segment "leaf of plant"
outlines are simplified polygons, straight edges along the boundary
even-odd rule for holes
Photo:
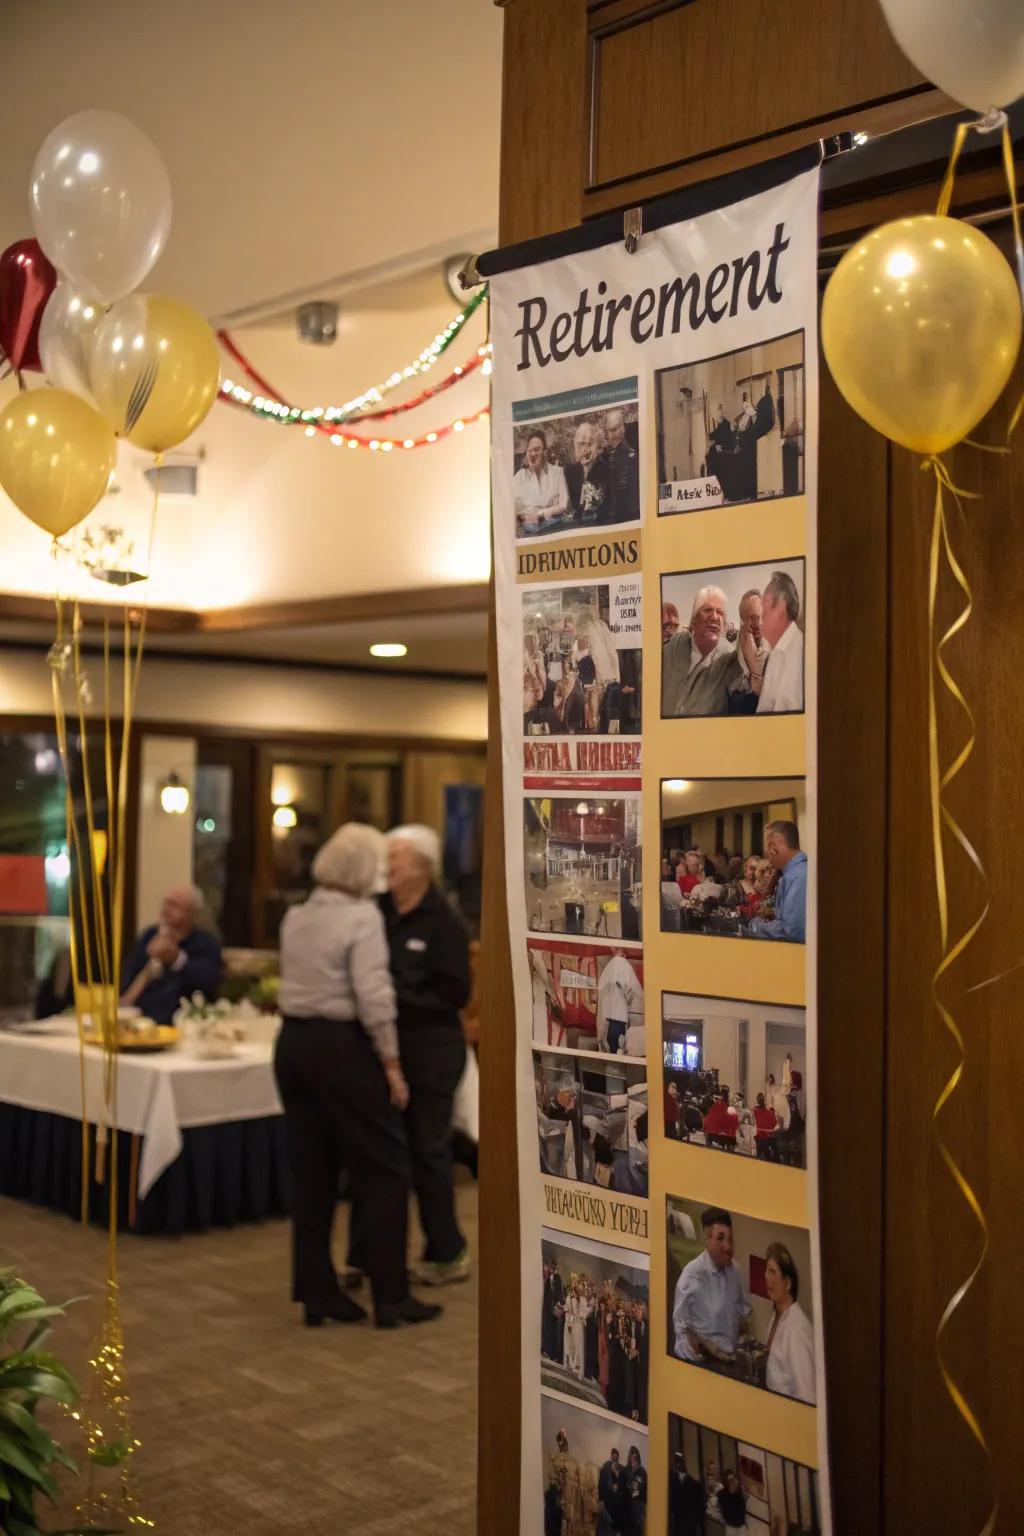
[[[11,1490],[1,1474],[0,1476],[0,1501],[4,1500],[9,1501],[11,1498]]]
[[[8,1472],[6,1474],[11,1491],[12,1506],[35,1525],[34,1502],[36,1490],[33,1484],[19,1474]]]
[[[65,1315],[63,1308],[58,1306],[49,1306],[41,1303],[18,1309],[11,1323],[19,1325],[31,1321]]]
[[[14,1313],[25,1307],[31,1307],[45,1305],[43,1298],[32,1287],[23,1286],[9,1292],[0,1302],[0,1321],[7,1319]]]
[[[19,1389],[35,1397],[46,1397],[65,1404],[73,1403],[78,1398],[78,1388],[50,1372],[30,1367],[23,1367],[13,1370],[0,1372],[0,1390],[12,1390]]]
[[[25,1343],[24,1349],[26,1353],[40,1350],[42,1344],[48,1338],[52,1331],[51,1327],[45,1322],[40,1322],[32,1331]]]
[[[14,1469],[32,1482],[41,1483],[42,1474],[27,1451],[20,1447],[7,1435],[0,1433],[0,1462]]]
[[[5,1529],[9,1532],[9,1536],[39,1536],[39,1528],[35,1525],[30,1526],[8,1515]]]
[[[21,1404],[13,1401],[0,1399],[0,1423],[4,1423],[24,1437],[35,1454],[45,1462],[53,1459],[54,1441],[29,1410]]]
[[[66,1366],[52,1353],[44,1351],[35,1351],[33,1357],[33,1363],[73,1386],[74,1380]]]

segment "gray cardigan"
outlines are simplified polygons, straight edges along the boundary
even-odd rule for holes
[[[399,1058],[396,1024],[396,997],[389,966],[389,952],[383,919],[375,900],[317,886],[305,902],[289,909],[283,920],[280,933],[281,981],[278,1005],[284,1018],[323,1018],[347,1021],[358,1019],[382,1062]]]

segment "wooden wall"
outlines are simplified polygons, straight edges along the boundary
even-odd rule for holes
[[[945,1396],[935,1361],[934,1334],[942,1308],[978,1253],[978,1233],[940,1162],[930,1130],[931,1103],[956,1059],[929,1005],[929,979],[938,956],[927,787],[925,600],[932,483],[912,456],[889,448],[848,410],[823,370],[820,473],[820,1093],[822,1228],[832,1478],[837,1536],[929,1531],[938,1536],[978,1536],[988,1510],[986,1465]],[[849,127],[881,132],[951,109],[901,58],[871,0],[506,0],[500,239],[505,243],[542,235]],[[994,917],[954,981],[953,992],[1024,959],[1015,866],[1024,843],[1024,699],[1020,607],[1024,586],[1024,427],[1013,460],[962,450],[951,458],[957,482],[984,491],[956,535],[978,601],[973,620],[951,652],[981,722],[979,748],[950,796],[983,855],[992,881]],[[1020,1169],[1024,1163],[1022,969],[957,1006],[969,1043],[968,1074],[944,1124],[991,1217],[993,1257],[950,1331],[949,1357],[986,1425],[1001,1473],[1000,1536],[1024,1530],[1024,1481],[1015,1442],[1024,1417],[1024,1246],[1019,1235]],[[492,634],[482,1018],[481,1305],[479,1530],[493,1536],[518,1533],[519,1365],[513,1021],[505,907],[497,705]],[[824,227],[832,233],[935,204],[932,188],[828,212]],[[954,890],[976,903],[981,893],[954,857]],[[997,409],[986,440],[998,441],[1006,419]],[[952,709],[943,715],[953,734],[963,728]]]

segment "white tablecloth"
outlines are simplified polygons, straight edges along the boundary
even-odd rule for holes
[[[141,1199],[182,1150],[182,1129],[225,1122],[268,1117],[283,1113],[272,1071],[272,1044],[247,1043],[236,1046],[237,1056],[226,1060],[202,1061],[180,1047],[156,1053],[126,1053],[119,1056],[117,1080],[117,1129],[143,1136],[137,1191]],[[0,1031],[0,1100],[22,1107],[81,1120],[82,1104],[78,1040],[74,1034],[39,1035]],[[90,1123],[105,1124],[102,1076],[102,1052],[96,1047],[86,1046],[86,1105]]]

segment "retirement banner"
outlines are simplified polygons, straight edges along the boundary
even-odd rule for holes
[[[808,156],[695,190],[681,216],[650,208],[636,250],[586,231],[533,245],[528,266],[507,252],[490,284],[494,350],[492,471],[508,901],[517,1023],[517,1106],[523,1312],[521,1530],[531,1536],[679,1536],[723,1528],[770,1536],[830,1532],[816,1183],[815,780],[818,171]]]

